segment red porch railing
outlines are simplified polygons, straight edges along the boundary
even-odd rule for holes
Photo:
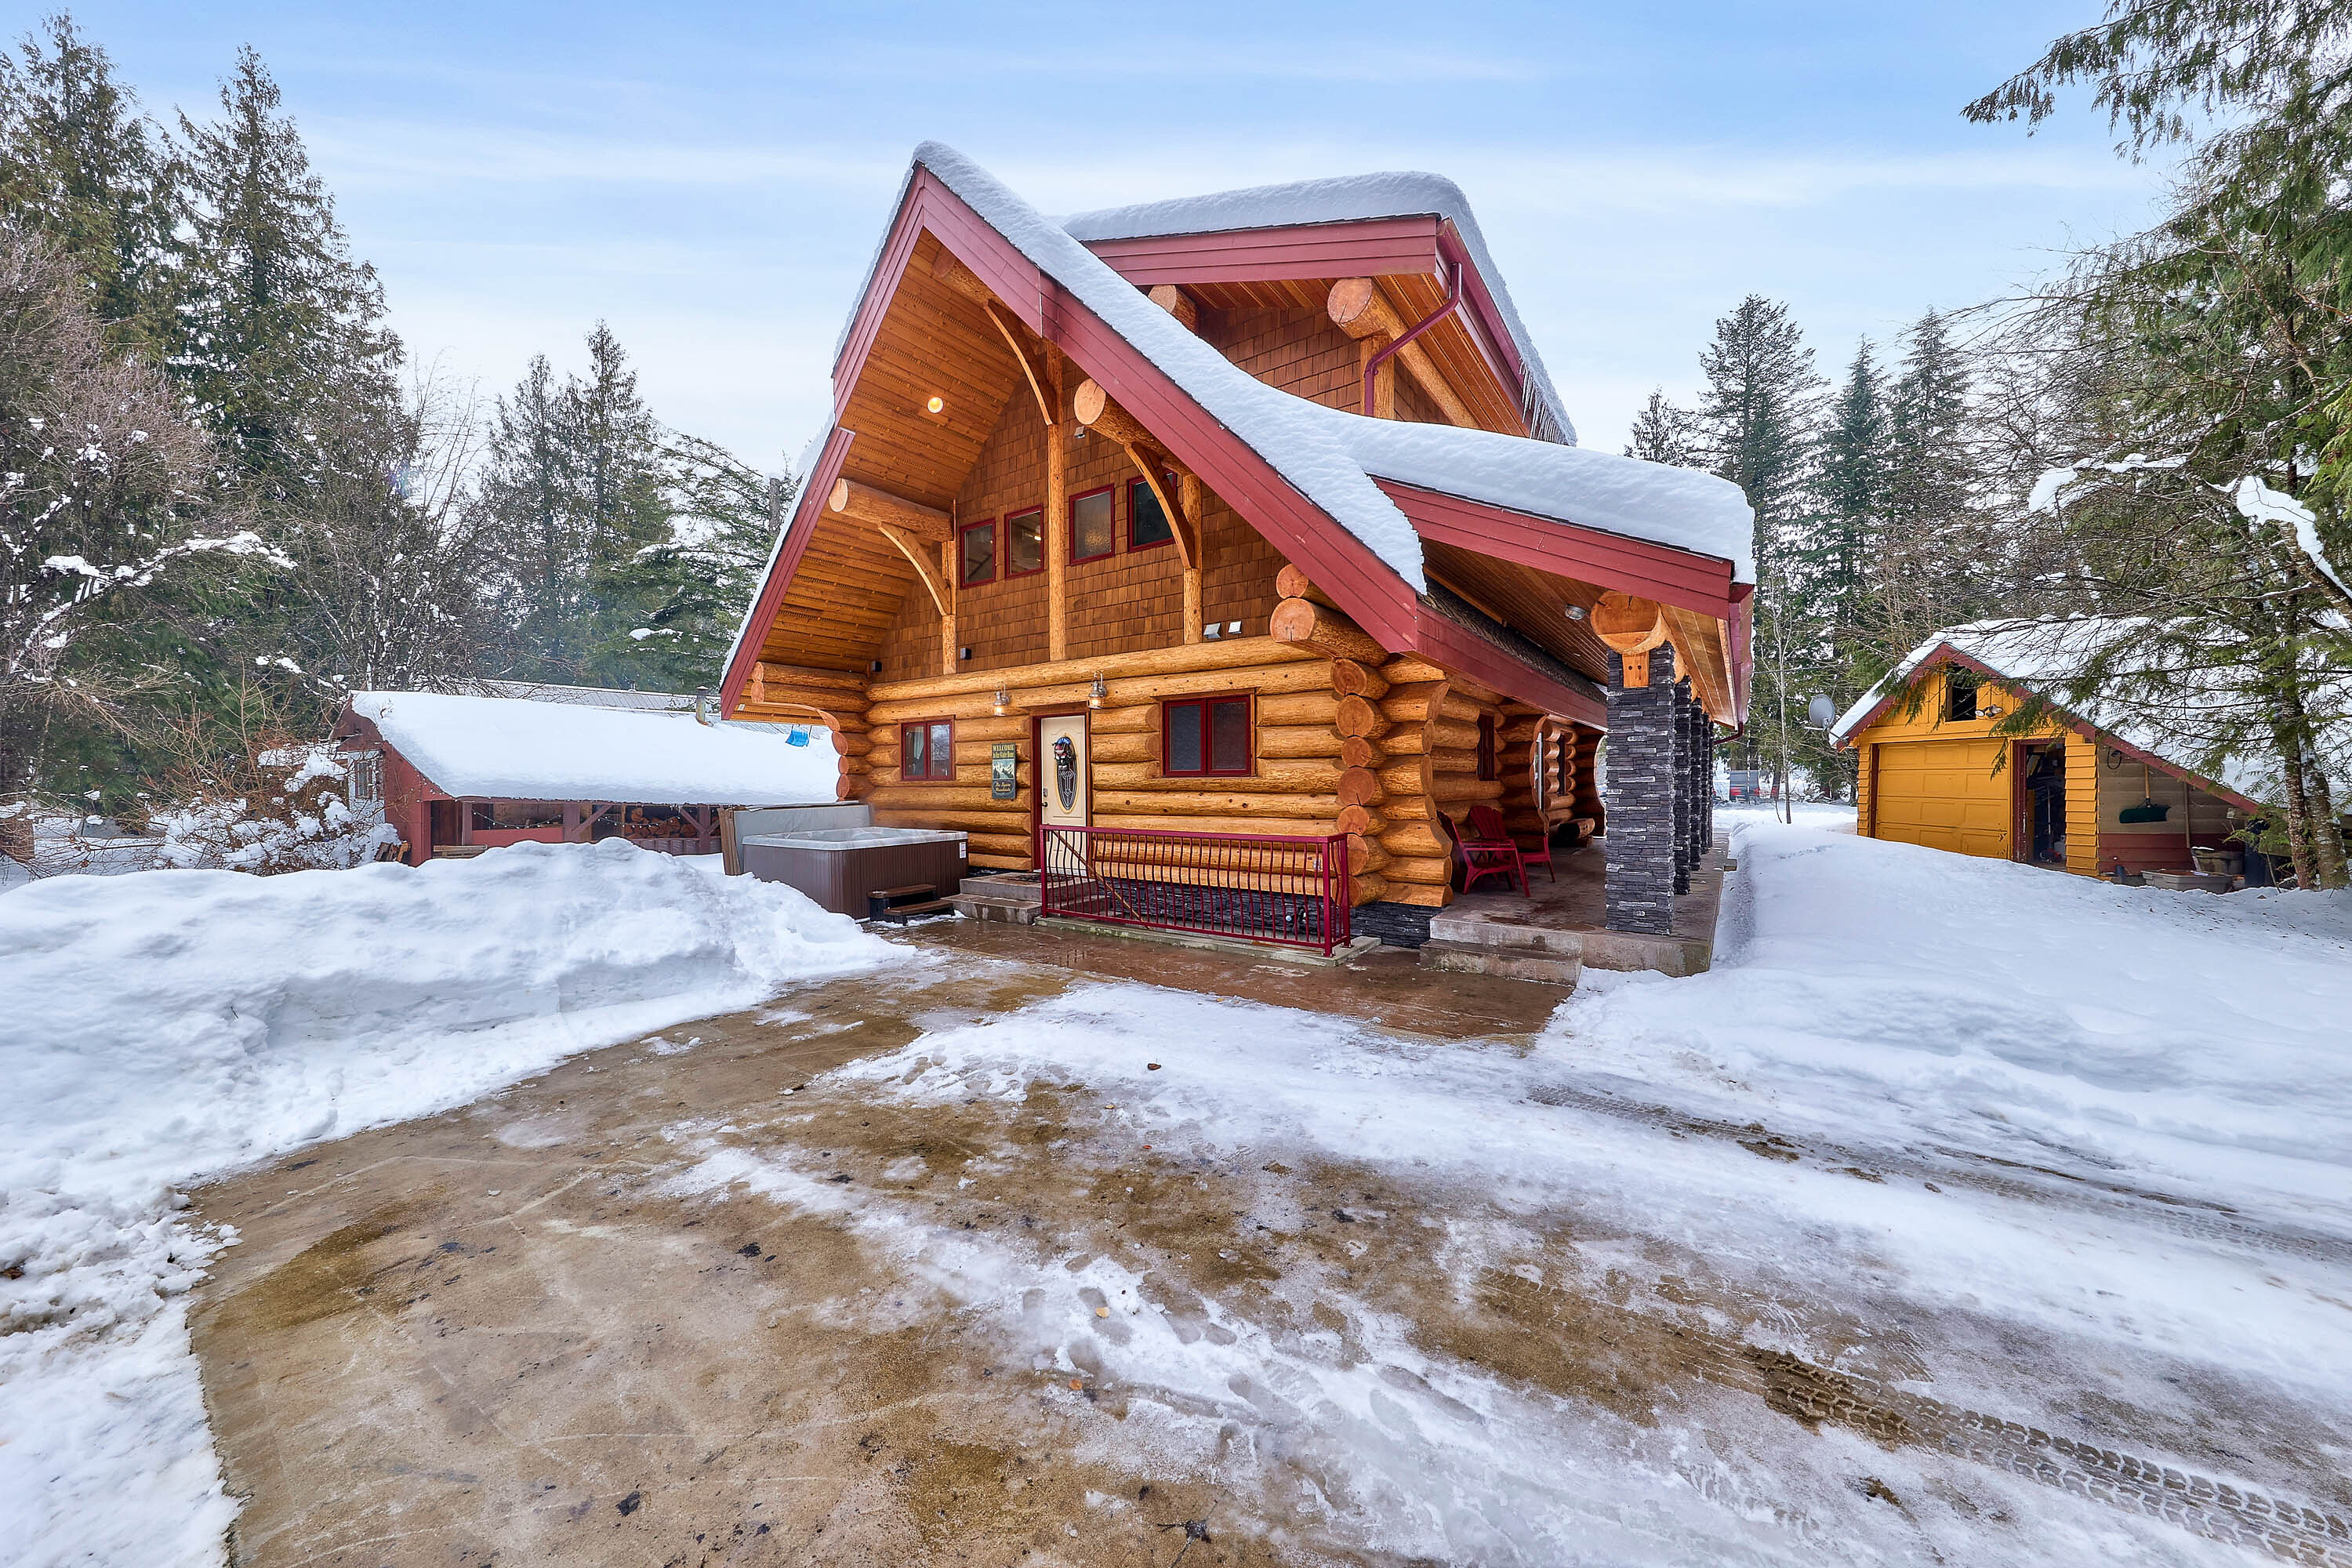
[[[1041,832],[1042,913],[1315,949],[1327,955],[1350,941],[1351,890],[1347,837],[1266,837],[1047,826]]]

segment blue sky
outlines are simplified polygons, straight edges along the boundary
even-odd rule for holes
[[[2082,105],[2040,132],[1964,124],[1958,108],[2094,15],[2091,1],[1983,0],[1977,4],[1334,5],[762,6],[565,5],[223,5],[139,0],[75,7],[152,110],[205,110],[239,43],[256,45],[278,78],[360,254],[374,261],[414,360],[497,394],[536,350],[577,365],[583,331],[601,316],[630,351],[656,416],[772,468],[798,449],[826,413],[828,355],[913,144],[930,136],[955,143],[1049,213],[1280,180],[1392,168],[1434,169],[1464,186],[1586,444],[1614,448],[1650,387],[1687,395],[1712,320],[1750,290],[1789,301],[1826,371],[1843,366],[1860,333],[1884,339],[1927,307],[1963,305],[2012,289],[2074,248],[2145,222],[2162,174],[2115,158],[2104,123]]]

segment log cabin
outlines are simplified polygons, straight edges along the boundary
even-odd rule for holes
[[[2082,619],[2056,622],[1995,620],[1947,628],[1926,639],[1832,726],[1832,744],[1857,751],[1857,832],[1868,837],[2111,879],[2189,871],[2223,858],[2267,882],[2267,869],[2236,836],[2249,819],[2264,815],[2247,779],[2224,782],[2194,766],[2149,715],[2111,701],[2078,709],[2063,704],[2064,676],[2096,656],[2111,631],[2130,631],[2129,622]]]
[[[1674,887],[1703,848],[1714,734],[1740,726],[1748,696],[1753,517],[1738,488],[1709,475],[1582,448],[1460,190],[1435,175],[1384,174],[1246,190],[1050,220],[950,147],[919,147],[834,356],[832,416],[802,462],[803,486],[728,660],[720,699],[727,717],[824,724],[839,757],[839,795],[867,803],[877,826],[964,831],[974,868],[1023,876],[1087,889],[1098,912],[1274,941],[1358,936],[1415,943],[1454,896],[1456,839],[1471,807],[1492,805],[1518,838],[1605,837],[1612,924],[1664,931]],[[1613,751],[1605,801],[1595,760],[1605,735]]]

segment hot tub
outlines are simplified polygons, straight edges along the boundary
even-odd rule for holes
[[[962,832],[865,826],[801,830],[744,837],[740,844],[743,869],[751,876],[793,886],[829,910],[863,918],[867,914],[869,893],[929,883],[940,898],[955,893],[965,872],[967,836]]]

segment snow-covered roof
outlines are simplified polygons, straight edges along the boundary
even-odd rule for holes
[[[837,755],[821,730],[793,744],[793,726],[761,723],[701,724],[690,714],[514,699],[372,690],[352,694],[351,712],[373,723],[386,742],[439,788],[457,797],[665,804],[770,805],[830,803],[836,797]]]
[[[695,700],[693,695],[615,689],[595,688],[515,679],[480,679],[461,683],[466,694],[607,708],[666,711],[690,711]]]
[[[1384,172],[1358,175],[1272,184],[1093,211],[1061,218],[1061,226],[1081,243],[1430,215],[1451,222],[1472,257],[1522,361],[1530,386],[1565,444],[1575,444],[1575,429],[1486,247],[1465,195],[1453,181],[1431,173]]]
[[[1491,432],[1374,418],[1321,406],[1258,381],[1161,310],[1073,237],[957,151],[935,141],[919,145],[913,162],[940,180],[1025,257],[1098,316],[1314,503],[1345,528],[1417,592],[1427,591],[1419,537],[1409,520],[1372,482],[1373,473],[1455,496],[1728,560],[1739,583],[1755,581],[1751,512],[1739,488],[1708,474]]]
[[[1927,638],[1840,717],[1828,731],[1834,744],[1843,744],[1916,674],[1947,648],[2020,689],[2052,701],[2093,728],[2185,773],[2248,799],[2260,800],[2273,792],[2263,760],[2244,753],[2214,760],[2192,754],[2203,748],[2185,738],[2184,731],[2221,728],[2202,719],[2242,703],[2243,694],[2232,689],[2232,670],[2221,660],[2185,659],[2178,668],[2150,647],[2137,646],[2151,626],[2144,617],[2078,617],[2053,620],[1991,619],[1947,628]],[[2114,660],[2117,696],[2071,700],[2061,689],[2103,659]],[[2127,701],[2119,688],[2149,678],[2160,680],[2153,705]],[[2178,730],[2155,722],[2150,715],[2158,709],[2177,717]]]

